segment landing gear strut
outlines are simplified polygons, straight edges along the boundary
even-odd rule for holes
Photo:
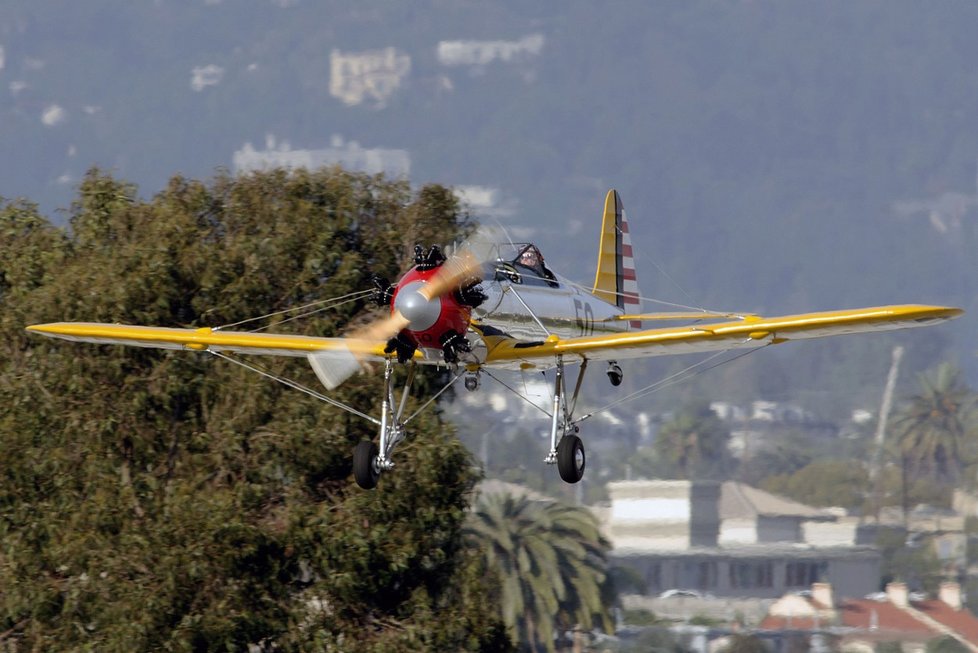
[[[395,406],[392,376],[394,360],[390,357],[385,360],[384,389],[379,430],[379,446],[370,441],[361,441],[354,450],[353,471],[356,482],[362,489],[373,489],[377,484],[381,473],[393,469],[394,463],[390,460],[396,445],[406,437],[402,419],[408,395],[415,376],[416,369],[413,363],[409,364],[407,377],[399,406]]]
[[[579,428],[571,419],[587,365],[586,359],[582,362],[573,394],[569,406],[566,399],[564,384],[564,370],[562,356],[558,355],[557,359],[551,427],[551,449],[544,461],[548,464],[556,464],[562,480],[571,484],[579,482],[583,476],[586,460],[583,444],[578,434]]]

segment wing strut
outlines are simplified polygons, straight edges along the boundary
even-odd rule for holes
[[[512,292],[519,302],[541,329],[548,338],[551,336],[551,332],[546,328],[538,317],[512,285],[508,285],[505,290],[507,292]]]

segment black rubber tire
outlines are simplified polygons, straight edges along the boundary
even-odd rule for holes
[[[375,464],[376,459],[379,451],[377,445],[370,441],[361,441],[357,445],[354,451],[353,462],[353,471],[356,483],[363,489],[372,489],[376,487],[379,479],[380,474]]]
[[[562,480],[571,484],[579,482],[583,476],[586,463],[585,451],[581,440],[577,435],[569,434],[562,437],[557,447],[557,465],[559,474]]]

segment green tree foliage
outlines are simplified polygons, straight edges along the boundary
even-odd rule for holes
[[[0,461],[0,631],[32,650],[244,650],[249,643],[291,650],[504,650],[510,646],[499,621],[484,607],[490,588],[461,536],[470,491],[475,480],[469,456],[436,412],[426,411],[413,424],[411,441],[398,451],[398,469],[373,492],[362,492],[349,479],[354,443],[373,436],[374,426],[218,359],[199,354],[65,343],[25,334],[27,323],[75,320],[186,326],[220,326],[365,289],[369,271],[395,275],[414,239],[451,240],[461,219],[451,191],[436,185],[412,192],[407,184],[332,169],[217,177],[206,183],[176,177],[151,201],[139,201],[134,187],[95,170],[81,184],[67,231],[52,227],[29,203],[0,204]],[[302,334],[335,335],[364,311],[362,300],[279,326]],[[381,394],[377,375],[360,375],[339,390],[337,399],[369,407]],[[263,359],[268,370],[313,385],[316,381],[299,359]]]
[[[865,494],[869,487],[868,472],[860,462],[855,460],[824,460],[813,462],[792,474],[778,474],[767,478],[762,484],[763,489],[773,493],[785,496],[808,505],[825,507],[842,506],[849,510],[858,510],[862,508],[866,500]]]
[[[492,494],[478,497],[466,529],[469,536],[481,549],[487,573],[499,587],[497,602],[513,637],[531,651],[554,651],[554,635],[564,630],[588,631],[597,626],[611,632],[612,624],[608,610],[609,598],[604,590],[607,578],[606,551],[610,546],[601,535],[595,518],[589,511],[558,502],[532,500],[524,496]]]
[[[919,377],[921,392],[909,399],[896,416],[894,424],[899,452],[909,464],[909,474],[933,479],[950,486],[957,482],[964,467],[975,463],[976,433],[974,419],[975,395],[967,385],[960,370],[950,363],[943,363],[930,373]]]
[[[945,636],[928,642],[925,649],[925,653],[967,653],[969,650],[967,646],[953,637],[949,636]]]
[[[941,573],[941,564],[933,549],[926,540],[913,542],[907,540],[907,532],[902,528],[880,529],[875,543],[881,554],[881,587],[892,581],[901,581],[906,583],[911,590],[923,590],[933,593],[938,589],[939,582],[943,579]]]
[[[688,403],[678,411],[673,420],[664,424],[657,435],[653,448],[655,456],[655,473],[662,478],[702,479],[718,479],[729,478],[733,470],[733,460],[728,450],[729,430],[710,408],[706,401]]]
[[[898,642],[882,642],[875,645],[874,649],[874,653],[903,653],[903,646]]]
[[[687,653],[688,649],[682,645],[667,627],[644,628],[639,635],[626,643],[622,643],[619,649],[619,653]]]

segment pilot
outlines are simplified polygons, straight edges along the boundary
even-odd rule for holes
[[[556,277],[546,266],[542,255],[536,247],[531,244],[526,247],[521,253],[516,262],[518,266],[531,270],[536,278],[545,281],[549,285],[556,286]]]
[[[542,272],[542,257],[535,246],[530,245],[522,252],[519,261],[522,266]]]

